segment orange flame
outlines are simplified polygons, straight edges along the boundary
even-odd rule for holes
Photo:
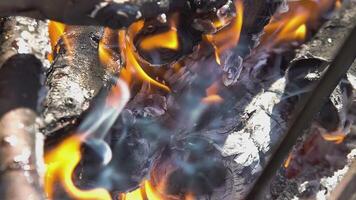
[[[65,140],[55,149],[45,154],[45,159],[46,167],[45,186],[44,184],[45,191],[49,199],[53,199],[54,187],[55,183],[58,181],[63,185],[65,190],[72,198],[86,200],[90,199],[103,200],[111,200],[111,197],[107,190],[102,188],[98,188],[91,190],[81,190],[75,186],[72,179],[72,175],[76,167],[81,159],[80,147],[84,139],[85,138],[75,135]]]
[[[328,133],[320,135],[322,136],[324,140],[335,143],[336,144],[341,144],[344,140],[346,136],[344,133],[338,133],[334,134],[330,133]]]
[[[235,19],[233,19],[232,23],[215,34],[211,35],[206,35],[205,39],[212,44],[215,50],[216,63],[221,64],[221,61],[220,56],[222,52],[228,49],[230,49],[234,47],[238,44],[240,37],[241,32],[243,23],[243,13],[244,15],[243,2],[240,0],[236,0],[235,3],[236,15]]]
[[[65,24],[58,22],[53,21],[49,21],[48,26],[48,30],[50,42],[51,47],[52,51],[52,53],[48,54],[48,56],[47,57],[50,62],[52,62],[54,58],[53,53],[54,52],[58,52],[58,49],[55,49],[57,44],[59,40],[65,32],[66,27]]]
[[[202,103],[209,105],[212,104],[218,104],[222,102],[223,102],[224,99],[219,95],[218,94],[218,83],[216,82],[212,84],[206,91],[207,96],[202,99]]]
[[[145,180],[141,186],[141,187],[131,192],[125,193],[127,194],[122,194],[121,197],[122,200],[145,200],[143,199],[152,200],[159,200],[163,199],[162,195],[158,192],[148,180]]]
[[[121,71],[120,75],[124,80],[132,82],[132,75],[137,75],[141,80],[146,81],[153,85],[165,90],[169,92],[171,91],[169,87],[155,80],[148,75],[143,69],[137,59],[134,50],[134,46],[132,40],[132,39],[136,33],[137,34],[139,30],[144,26],[143,21],[139,21],[130,26],[128,33],[128,37],[125,36],[127,32],[121,31],[119,33],[119,41],[125,43],[120,46],[120,47],[124,57],[125,57],[126,64],[125,68]]]
[[[98,51],[99,59],[103,66],[110,69],[114,72],[120,67],[118,61],[119,63],[120,58],[119,57],[119,53],[116,53],[113,49],[109,47],[111,40],[114,36],[114,39],[118,39],[116,37],[116,32],[108,28],[107,27],[104,31],[103,37],[100,41],[98,47]]]
[[[283,43],[296,41],[297,42],[301,42],[305,40],[307,34],[308,28],[318,23],[320,18],[321,14],[331,8],[332,8],[333,4],[338,4],[339,0],[320,0],[316,1],[312,0],[301,0],[297,1],[289,1],[288,4],[289,8],[288,12],[280,14],[274,15],[270,23],[265,27],[265,33],[262,38],[262,44],[268,43],[272,46],[276,46]]]
[[[98,115],[94,108],[94,116],[86,117],[82,123],[83,125],[79,127],[80,133],[72,136],[66,139],[62,142],[53,150],[46,152],[45,157],[46,168],[44,189],[46,194],[49,199],[53,199],[55,183],[60,183],[69,196],[75,199],[81,199],[85,200],[89,199],[102,200],[111,200],[111,196],[107,190],[103,188],[98,188],[90,190],[82,190],[75,186],[72,179],[73,174],[76,167],[82,158],[81,151],[81,144],[86,141],[90,136],[99,139],[105,135],[95,135],[98,129],[106,134],[104,126],[111,127],[115,119],[122,111],[129,100],[130,93],[126,84],[122,80],[118,79],[116,85],[112,86],[111,90],[103,106],[99,106],[98,109],[105,114]]]
[[[285,161],[283,165],[285,167],[283,168],[288,168],[292,160],[292,156],[291,152],[288,156],[288,157]]]
[[[48,24],[48,29],[50,41],[51,46],[53,52],[55,49],[55,47],[57,43],[61,37],[64,33],[66,28],[66,25],[62,23],[53,21],[50,21]]]
[[[174,197],[176,196],[165,195],[160,192],[160,190],[155,187],[154,186],[150,181],[146,180],[144,180],[139,188],[133,191],[123,194],[120,195],[119,200],[177,200],[182,198]],[[191,193],[187,193],[183,199],[186,200],[196,200],[195,196]]]
[[[143,49],[148,51],[151,50],[159,48],[164,48],[173,50],[177,50],[179,47],[178,37],[177,30],[175,27],[171,27],[171,28],[169,31],[162,33],[150,36],[141,41],[140,46]]]
[[[302,13],[296,17],[289,20],[288,21],[278,34],[276,38],[276,39],[275,43],[279,43],[285,41],[291,41],[295,40],[298,41],[303,41],[305,38],[307,29],[305,24],[307,20],[308,16],[308,14],[306,13],[302,14]]]

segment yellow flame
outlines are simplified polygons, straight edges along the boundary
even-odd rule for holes
[[[147,51],[152,50],[159,48],[164,48],[173,50],[177,50],[179,47],[179,42],[178,38],[177,29],[174,27],[172,27],[169,31],[162,33],[150,36],[144,39],[140,42],[140,46],[142,49]]]
[[[296,33],[295,31],[296,37],[299,41],[300,40],[305,40],[306,38],[307,28],[306,24],[302,24],[301,27],[300,25],[298,29],[297,27]]]
[[[133,81],[132,80],[132,74],[134,74],[138,76],[141,80],[146,81],[153,85],[165,90],[169,92],[171,91],[169,87],[155,80],[148,75],[142,68],[136,57],[134,52],[134,48],[132,40],[134,37],[143,26],[144,25],[142,21],[139,21],[130,26],[128,34],[128,37],[125,36],[126,32],[119,32],[119,41],[125,43],[125,44],[120,45],[121,51],[124,52],[123,55],[125,58],[126,64],[125,69],[121,70],[120,76],[125,80]]]
[[[320,135],[322,136],[324,140],[335,143],[336,144],[341,144],[344,140],[346,136],[344,133],[337,133],[335,134],[328,133]]]
[[[215,34],[211,35],[206,35],[205,39],[212,44],[215,50],[216,63],[221,64],[221,61],[220,56],[222,52],[228,49],[230,49],[234,47],[238,44],[240,38],[243,22],[243,15],[244,13],[243,4],[241,0],[236,0],[235,3],[236,15],[235,19],[233,19],[232,23]]]
[[[306,13],[304,14],[300,13],[297,17],[290,19],[281,30],[277,36],[276,40],[276,44],[277,43],[285,41],[291,41],[295,40],[300,41],[304,40],[306,35],[306,28],[307,30],[305,23],[306,23],[308,18],[308,14]]]
[[[116,40],[116,32],[108,28],[105,28],[103,36],[99,43],[98,48],[98,54],[100,62],[106,69],[110,69],[113,72],[117,72],[120,67],[120,63],[118,62],[120,59],[120,55],[117,51],[116,53],[112,48],[110,48],[111,39],[115,38]]]
[[[73,136],[63,141],[57,148],[45,154],[46,171],[45,178],[45,186],[44,184],[45,191],[49,199],[53,199],[54,186],[57,181],[63,185],[65,190],[70,197],[80,200],[80,199],[85,200],[91,199],[94,200],[111,200],[111,197],[107,190],[102,188],[98,188],[90,190],[81,190],[75,186],[72,179],[72,175],[76,167],[81,160],[81,156],[80,147],[83,141],[83,138],[79,136]]]
[[[171,91],[169,87],[151,78],[142,68],[138,62],[133,52],[133,47],[131,43],[129,43],[128,46],[128,48],[126,52],[127,58],[127,67],[130,68],[132,67],[141,79],[150,83],[169,92]]]
[[[294,41],[298,42],[302,42],[306,39],[306,35],[309,27],[312,27],[319,23],[320,15],[333,7],[333,5],[339,6],[341,0],[320,0],[316,1],[312,0],[299,0],[297,1],[289,1],[288,3],[289,11],[284,13],[279,13],[273,16],[270,22],[264,29],[265,33],[262,38],[262,44],[268,43],[273,46],[277,46],[283,43],[289,43]],[[266,45],[260,45],[264,47]]]
[[[51,62],[53,61],[54,57],[53,52],[57,52],[59,50],[55,48],[59,40],[65,32],[66,27],[65,24],[58,22],[53,21],[49,21],[48,26],[48,30],[50,42],[51,47],[52,51],[52,52],[48,54],[47,59]]]
[[[53,52],[55,49],[55,47],[57,43],[61,37],[64,33],[66,28],[66,25],[62,23],[53,21],[50,21],[48,24],[48,29],[50,41],[51,46]]]
[[[137,189],[135,190],[121,195],[121,199],[124,200],[158,200],[167,199],[169,198],[164,198],[155,188],[151,183],[150,181],[146,180],[142,182],[141,186]]]
[[[283,168],[288,168],[291,162],[292,158],[292,155],[291,152],[288,156],[288,157],[285,161],[283,165],[285,167]]]

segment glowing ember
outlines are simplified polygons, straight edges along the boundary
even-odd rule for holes
[[[289,154],[287,159],[285,160],[284,165],[283,163],[284,168],[288,168],[291,162],[292,158],[292,154]]]
[[[346,135],[342,133],[338,133],[334,134],[329,133],[327,134],[322,134],[323,139],[327,141],[332,142],[336,144],[341,144],[344,140],[346,136]]]
[[[202,99],[202,103],[210,105],[208,104],[218,104],[222,102],[223,102],[223,98],[219,95],[218,94],[218,85],[219,84],[215,83],[211,85],[206,91],[207,96]]]

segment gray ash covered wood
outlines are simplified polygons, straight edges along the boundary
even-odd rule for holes
[[[90,27],[68,26],[64,35],[57,45],[59,51],[54,54],[54,60],[47,72],[47,78],[46,83],[48,90],[46,97],[43,103],[44,108],[43,112],[43,116],[45,124],[43,130],[46,135],[51,136],[53,132],[75,122],[75,121],[89,105],[90,100],[96,95],[105,82],[106,76],[106,72],[99,62],[98,49],[98,43],[102,33],[102,28],[91,26]]]
[[[5,200],[16,199],[14,200],[27,199],[44,199],[44,195],[42,187],[42,181],[44,165],[42,156],[44,138],[38,130],[38,119],[36,111],[40,87],[41,89],[40,78],[42,71],[42,63],[32,55],[27,54],[18,54],[9,58],[2,66],[0,70],[0,138],[1,142],[0,147],[0,198]]]

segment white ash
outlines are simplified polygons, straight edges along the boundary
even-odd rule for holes
[[[47,22],[33,19],[25,17],[10,17],[6,19],[4,30],[4,40],[2,45],[0,63],[1,64],[8,58],[15,54],[19,53],[24,54],[34,54],[42,62],[44,67],[48,68],[50,64],[48,60],[47,61],[46,56],[51,50],[48,34]]]

